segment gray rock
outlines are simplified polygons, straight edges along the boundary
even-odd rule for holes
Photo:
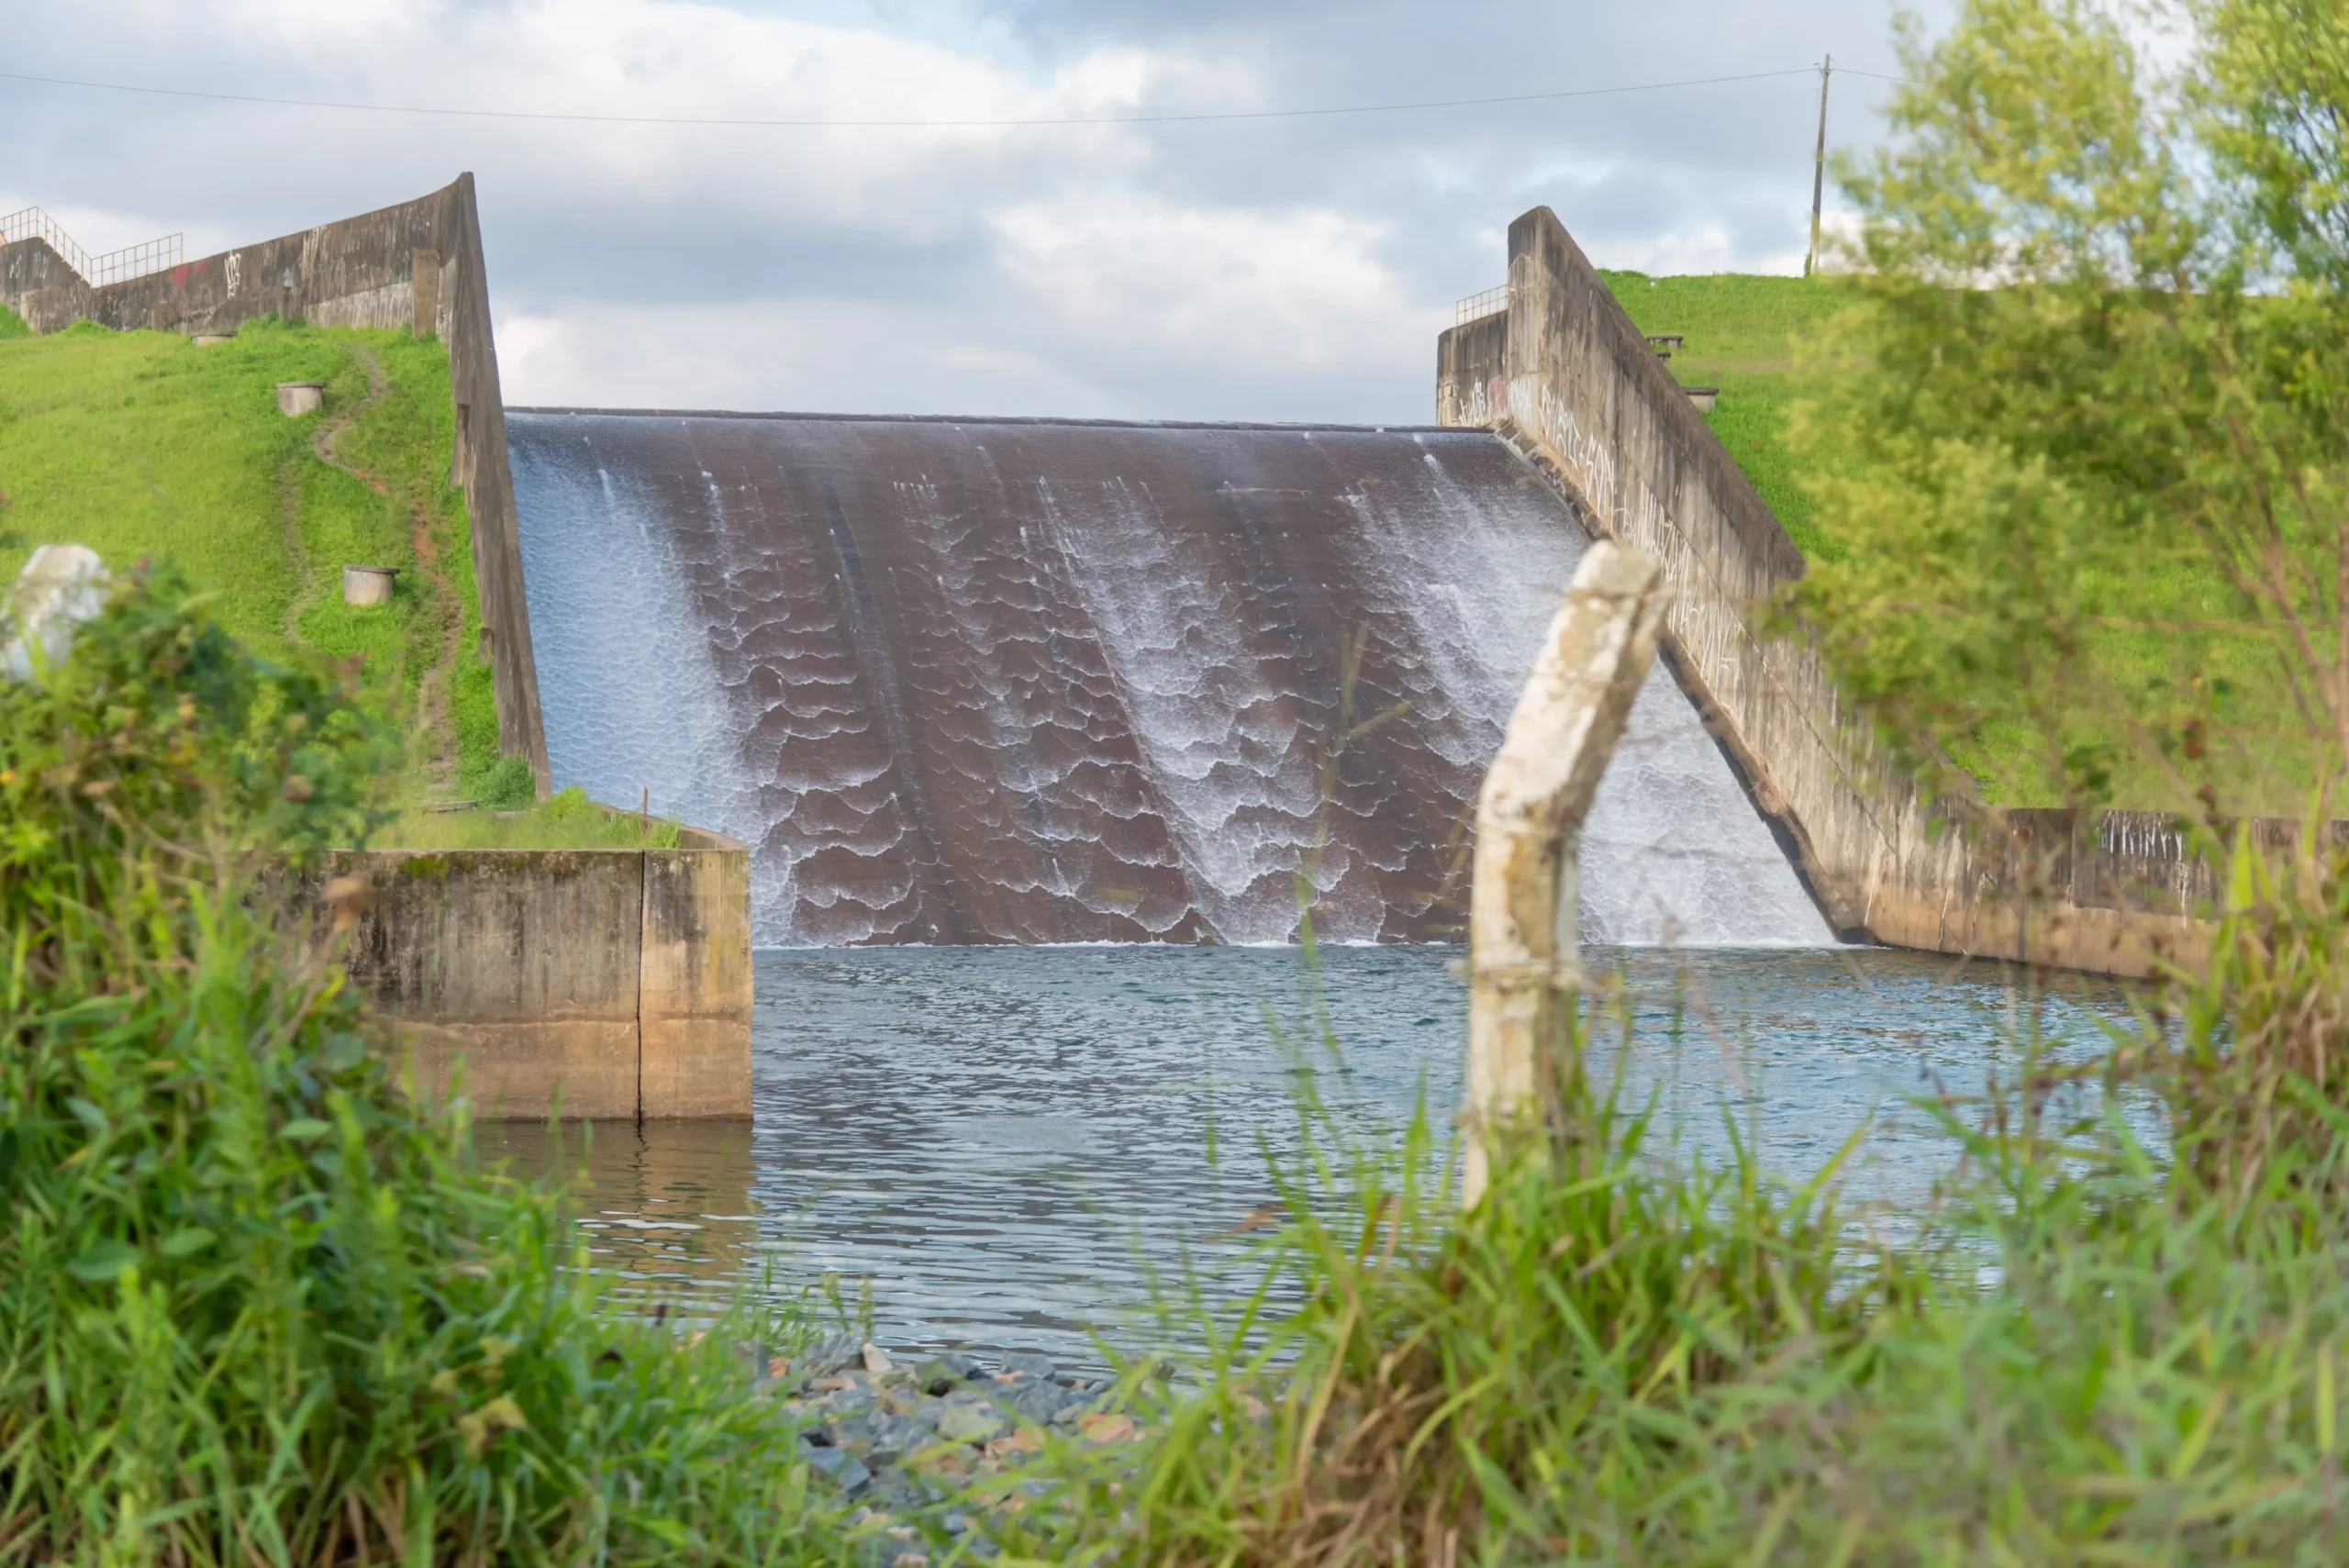
[[[818,1402],[824,1409],[843,1414],[852,1414],[873,1407],[879,1397],[871,1387],[857,1385],[823,1393]]]
[[[983,1442],[1003,1433],[1008,1424],[998,1413],[981,1405],[957,1403],[941,1406],[936,1428],[941,1436],[951,1440],[972,1443]]]
[[[854,1334],[838,1333],[829,1337],[808,1351],[796,1370],[807,1379],[833,1375],[853,1369],[862,1372],[862,1339]]]
[[[1018,1352],[1007,1352],[996,1357],[1005,1370],[1022,1373],[1037,1380],[1050,1380],[1056,1376],[1057,1369],[1050,1358],[1035,1354]]]
[[[841,1448],[802,1441],[801,1456],[815,1469],[852,1496],[870,1485],[874,1479],[872,1471],[852,1454]]]
[[[936,1441],[936,1432],[928,1424],[908,1417],[896,1417],[876,1411],[863,1418],[870,1436],[869,1456],[880,1462],[895,1462]]]
[[[1073,1412],[1083,1407],[1087,1403],[1084,1396],[1052,1383],[1033,1383],[1019,1385],[1011,1392],[1008,1402],[1013,1409],[1031,1421],[1048,1423],[1057,1420],[1064,1411]]]

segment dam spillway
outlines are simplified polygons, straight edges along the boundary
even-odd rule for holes
[[[1556,492],[1494,436],[1478,431],[511,409],[507,427],[552,782],[720,828],[751,846],[753,938],[763,945],[1292,940],[1303,884],[1325,940],[1431,940],[1460,935],[1474,795],[1585,538]],[[1660,669],[1649,680],[1585,834],[1585,934],[1612,943],[1825,944],[1827,928],[1686,698]]]

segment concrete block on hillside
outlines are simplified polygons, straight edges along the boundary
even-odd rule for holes
[[[279,410],[287,417],[297,417],[317,411],[322,407],[324,384],[320,382],[290,381],[276,384],[276,398]]]
[[[342,575],[342,592],[347,604],[363,606],[388,603],[392,597],[397,569],[386,566],[345,564]]]

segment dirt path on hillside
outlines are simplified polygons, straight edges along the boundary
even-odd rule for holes
[[[440,651],[419,682],[416,728],[426,750],[420,760],[435,792],[446,796],[455,784],[456,749],[450,712],[450,692],[462,639],[462,619],[456,595],[431,533],[431,517],[423,503],[415,497],[401,497],[410,513],[411,542],[418,571],[431,589],[434,614],[441,626]],[[389,497],[395,495],[380,474],[340,457],[337,447],[344,431],[380,402],[388,382],[380,361],[365,345],[354,344],[350,347],[367,374],[369,391],[360,403],[322,424],[313,436],[313,449],[320,461],[362,482],[376,493]]]

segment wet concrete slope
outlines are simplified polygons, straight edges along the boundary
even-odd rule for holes
[[[1428,940],[1457,935],[1472,795],[1583,538],[1543,480],[1486,433],[513,410],[508,424],[553,780],[719,828],[752,846],[754,931],[763,943],[1288,940],[1297,929],[1301,878],[1320,934],[1341,940]],[[1613,940],[1813,940],[1824,929],[1677,692],[1657,681],[1594,827],[1588,917]]]

